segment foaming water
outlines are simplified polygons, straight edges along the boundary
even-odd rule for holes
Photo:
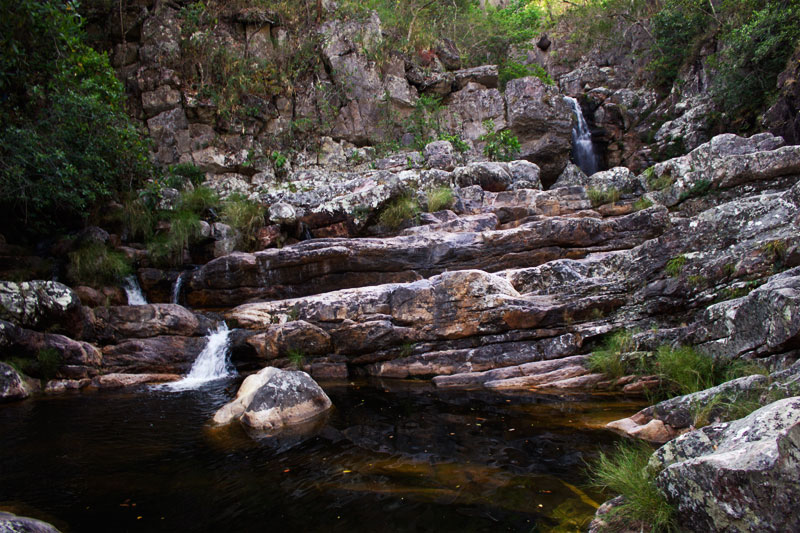
[[[187,272],[182,272],[177,278],[172,288],[171,303],[176,304],[180,304],[181,291],[185,275],[187,275]]]
[[[597,154],[595,153],[590,131],[578,101],[573,97],[564,97],[572,108],[577,120],[576,125],[572,131],[572,151],[575,162],[587,176],[590,176],[599,170],[599,164]]]
[[[126,293],[128,304],[132,306],[139,305],[145,305],[148,303],[144,295],[136,277],[132,275],[125,278],[123,282],[123,287]]]
[[[223,321],[214,332],[209,334],[207,344],[194,362],[187,376],[176,382],[166,384],[158,387],[168,390],[181,391],[195,389],[209,382],[233,376],[234,372],[229,360],[230,338],[230,330]]]
[[[480,391],[440,391],[427,382],[376,380],[346,384],[322,384],[336,407],[322,429],[288,448],[249,438],[239,426],[214,428],[208,424],[215,411],[231,399],[237,390],[238,380],[223,379],[180,393],[144,388],[113,391],[90,391],[0,405],[0,478],[0,510],[14,503],[27,506],[29,516],[46,517],[63,531],[119,531],[142,532],[206,531],[413,532],[582,531],[605,495],[583,488],[585,463],[610,448],[620,438],[600,428],[606,421],[634,414],[642,404],[604,398],[566,399],[536,394],[503,394]]]

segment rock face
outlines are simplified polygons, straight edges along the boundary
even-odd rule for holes
[[[104,343],[113,343],[132,338],[147,338],[161,335],[200,336],[207,334],[212,325],[211,321],[201,315],[197,315],[182,306],[174,304],[147,304],[149,305],[102,307],[95,310],[95,328],[98,339]]]
[[[0,319],[7,320],[27,328],[36,329],[43,329],[47,327],[56,327],[69,330],[75,329],[77,323],[81,321],[80,309],[81,303],[79,299],[69,287],[60,283],[51,281],[35,281],[18,283],[7,281],[0,281]]]
[[[30,393],[23,380],[13,367],[0,361],[0,402],[19,400],[27,398]]]
[[[242,384],[235,399],[218,410],[213,419],[216,424],[227,424],[237,419],[245,426],[262,431],[274,433],[286,427],[293,426],[309,421],[325,413],[331,406],[330,399],[306,372],[281,370],[273,367],[267,367],[256,374],[247,377]]]
[[[550,184],[555,181],[567,165],[569,151],[571,147],[571,133],[574,116],[569,106],[555,87],[546,85],[536,77],[527,77],[509,81],[505,95],[508,114],[508,126],[518,137],[521,144],[521,156],[541,167],[543,183]]]
[[[657,484],[676,508],[679,524],[690,524],[694,530],[715,532],[730,531],[762,531],[773,532],[796,531],[800,529],[800,515],[796,511],[796,502],[800,494],[800,482],[797,475],[800,464],[800,398],[789,398],[769,405],[740,420],[727,424],[716,424],[681,436],[665,445],[654,454],[649,466],[661,471],[657,478]]]

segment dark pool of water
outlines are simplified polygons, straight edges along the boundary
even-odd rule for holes
[[[607,399],[562,399],[552,396],[435,390],[428,382],[377,381],[324,386],[336,407],[324,428],[311,437],[253,440],[238,428],[212,428],[207,424],[214,411],[232,397],[239,383],[226,380],[197,391],[178,393],[150,389],[87,393],[40,399],[0,406],[0,508],[51,521],[65,531],[303,531],[460,531],[582,531],[602,495],[582,488],[585,462],[613,444],[615,437],[600,427],[607,421],[634,413],[639,404]]]

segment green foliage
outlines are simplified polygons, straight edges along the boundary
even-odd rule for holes
[[[711,188],[712,184],[711,180],[705,180],[701,179],[696,182],[689,190],[685,191],[680,195],[679,200],[681,202],[687,199],[694,197],[700,197],[706,195]]]
[[[205,175],[202,170],[193,164],[189,163],[182,163],[169,166],[167,174],[169,183],[172,188],[183,189],[187,183],[191,183],[195,187],[199,186],[205,179]]]
[[[294,348],[290,348],[287,353],[287,357],[290,363],[296,368],[301,368],[305,362],[306,358],[305,354],[302,350]]]
[[[461,153],[464,153],[470,150],[470,145],[464,141],[459,135],[455,134],[443,133],[439,133],[439,140],[443,140],[448,141],[453,145],[454,149]]]
[[[657,350],[653,369],[662,379],[664,386],[672,392],[681,395],[700,391],[714,386],[720,382],[718,373],[719,368],[715,367],[714,360],[710,357],[700,353],[689,347],[680,347],[674,350],[668,346],[662,346]]]
[[[593,352],[589,358],[587,363],[589,368],[592,372],[601,373],[614,378],[618,378],[636,372],[638,368],[638,361],[624,358],[624,354],[631,352],[635,350],[635,346],[632,340],[633,332],[626,330],[619,330],[606,339],[602,348]]]
[[[122,221],[126,236],[128,240],[133,241],[137,239],[146,240],[152,237],[156,220],[154,209],[149,205],[146,199],[141,196],[129,197],[123,204],[122,217]]]
[[[194,211],[185,208],[168,213],[169,230],[156,236],[146,244],[150,258],[159,266],[180,266],[183,262],[183,253],[200,234],[201,225],[199,215]]]
[[[145,143],[125,112],[122,85],[115,77],[107,57],[86,46],[81,28],[82,21],[73,2],[22,0],[3,2],[3,15],[0,20],[0,101],[0,223],[4,234],[11,228],[15,235],[35,236],[79,226],[98,204],[138,184],[150,171]]]
[[[657,487],[655,483],[656,472],[647,466],[653,450],[646,444],[641,442],[619,442],[612,453],[601,453],[595,464],[590,467],[590,477],[594,486],[611,491],[624,497],[624,502],[614,510],[610,517],[612,526],[616,520],[622,520],[630,526],[632,522],[647,524],[652,532],[671,532],[676,530],[674,510],[667,501],[665,496]]]
[[[533,64],[527,65],[512,61],[508,61],[499,67],[499,83],[502,91],[504,91],[509,80],[532,76],[536,77],[544,83],[548,85],[554,85],[555,83],[544,68],[537,64]]]
[[[260,204],[248,199],[240,194],[233,194],[226,199],[222,206],[220,216],[222,221],[236,230],[239,234],[239,240],[238,244],[243,250],[248,251],[254,249],[257,242],[257,233],[265,224],[265,208]]]
[[[108,249],[104,244],[93,242],[68,254],[69,260],[67,271],[68,276],[73,284],[86,284],[96,286],[116,284],[132,273],[132,267],[127,257],[123,253]]]
[[[454,201],[454,195],[452,189],[446,185],[428,190],[426,194],[428,212],[434,212],[451,208]]]
[[[17,356],[6,359],[6,362],[14,367],[19,373],[45,381],[53,379],[58,376],[58,371],[64,362],[62,354],[55,348],[49,347],[38,350],[35,357],[23,357]]]
[[[495,123],[491,120],[487,120],[483,124],[487,132],[478,139],[485,144],[483,151],[487,158],[493,161],[512,161],[521,152],[521,146],[517,137],[508,130],[504,130],[499,132],[495,131]]]
[[[410,194],[405,194],[392,200],[388,204],[382,211],[379,218],[379,222],[384,226],[391,229],[397,229],[405,222],[416,218],[420,211],[419,205],[416,199]]]
[[[218,206],[220,202],[218,194],[211,188],[203,186],[198,186],[193,189],[182,192],[178,204],[178,209],[190,211],[198,215],[202,215],[209,210]]]
[[[620,191],[615,187],[610,187],[606,189],[591,188],[587,190],[587,195],[593,207],[597,207],[601,205],[617,202],[620,198]]]
[[[661,10],[651,18],[653,40],[651,51],[654,57],[648,66],[653,75],[654,86],[668,91],[677,78],[680,68],[690,59],[694,56],[696,42],[703,34],[707,30],[710,16],[707,12],[705,0],[667,0]]]
[[[776,264],[782,264],[786,257],[787,245],[785,240],[772,240],[762,245],[762,250],[766,258],[770,261]]]
[[[666,264],[665,270],[668,275],[672,277],[679,277],[687,261],[687,257],[685,255],[681,254],[669,260]]]
[[[650,199],[645,197],[641,197],[634,202],[633,207],[634,211],[640,211],[651,207],[654,203]]]
[[[440,120],[442,106],[441,97],[424,94],[417,99],[413,111],[404,122],[405,130],[413,135],[414,139],[414,147],[418,150],[423,150],[428,143],[442,136],[442,126]]]
[[[288,160],[287,156],[279,151],[276,150],[271,153],[270,158],[273,162],[276,171],[280,171],[284,169]]]
[[[671,186],[675,182],[675,178],[669,173],[662,174],[661,176],[656,176],[655,172],[653,167],[650,167],[643,172],[648,186],[652,190],[663,190]]]

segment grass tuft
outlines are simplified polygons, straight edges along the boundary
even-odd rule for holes
[[[453,205],[455,198],[452,189],[446,186],[436,188],[426,191],[428,212],[436,212],[441,210],[448,209]]]
[[[68,277],[75,284],[85,284],[97,286],[116,284],[132,273],[132,265],[125,254],[114,250],[110,250],[106,245],[94,242],[69,253]]]
[[[587,195],[593,207],[597,207],[603,205],[617,202],[620,198],[620,191],[614,187],[609,187],[611,188],[603,189],[591,188],[587,190]]]
[[[383,225],[391,229],[397,229],[405,222],[413,219],[417,217],[420,210],[419,205],[415,198],[410,194],[404,194],[391,201],[382,211],[379,218],[379,222]]]

